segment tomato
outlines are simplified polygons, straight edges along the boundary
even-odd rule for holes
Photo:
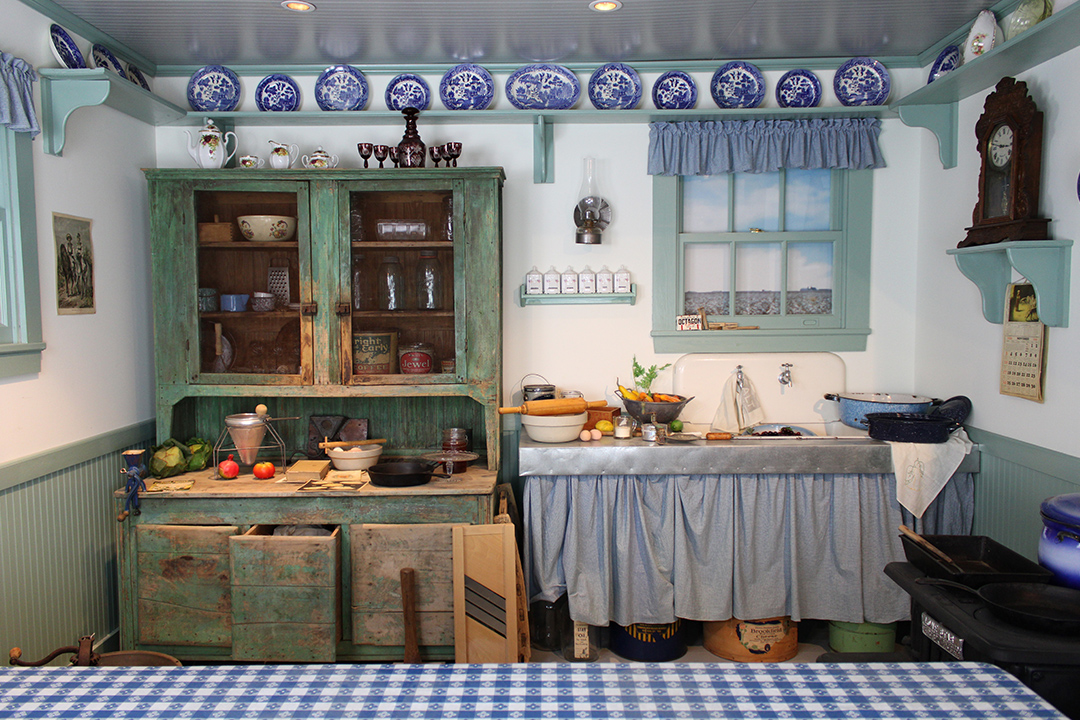
[[[268,479],[273,477],[275,473],[275,466],[269,462],[259,462],[254,465],[253,470],[254,476],[258,479]]]

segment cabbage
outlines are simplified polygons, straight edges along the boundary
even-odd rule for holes
[[[188,446],[170,438],[160,445],[152,449],[152,454],[149,465],[149,471],[154,477],[165,478],[181,474],[187,471],[192,454]]]
[[[197,437],[193,437],[186,442],[191,455],[187,465],[187,471],[198,471],[204,469],[207,465],[213,449],[211,445],[204,439]]]

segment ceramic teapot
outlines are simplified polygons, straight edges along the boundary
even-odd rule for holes
[[[288,169],[296,159],[299,153],[298,145],[294,144],[285,144],[270,140],[269,143],[271,147],[269,162],[270,166],[275,169]]]
[[[193,138],[189,130],[185,130],[189,143],[188,150],[189,154],[199,167],[206,169],[215,169],[222,168],[237,152],[238,142],[235,133],[230,131],[224,133],[214,125],[213,121],[209,120],[204,128],[198,131],[197,138]],[[233,140],[233,148],[231,153],[227,151],[226,145],[229,135]]]
[[[302,163],[305,168],[319,169],[332,168],[337,166],[338,162],[338,156],[328,154],[320,146],[309,155],[302,156]]]

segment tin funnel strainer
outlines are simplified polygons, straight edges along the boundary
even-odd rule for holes
[[[246,465],[253,465],[266,432],[266,415],[261,415],[254,413],[242,413],[226,416],[225,424],[229,434],[240,456],[241,464]]]

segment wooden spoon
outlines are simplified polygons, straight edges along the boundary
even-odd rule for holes
[[[959,565],[946,554],[917,533],[903,524],[898,527],[901,533],[911,539],[924,549],[929,552],[940,560],[959,570],[961,569]]]

